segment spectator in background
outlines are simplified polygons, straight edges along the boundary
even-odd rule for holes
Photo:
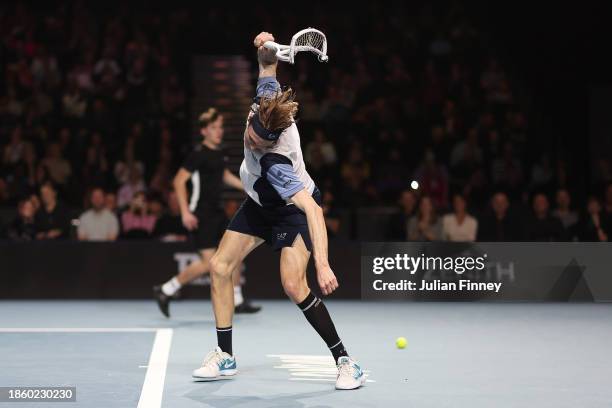
[[[104,191],[100,188],[94,188],[91,193],[90,200],[92,208],[82,214],[79,220],[78,235],[78,239],[82,241],[113,241],[117,239],[119,232],[119,223],[116,216],[112,212],[105,208],[105,200]]]
[[[316,147],[318,148],[311,149],[308,161],[306,162],[308,166],[309,170],[309,174],[315,182],[315,183],[323,188],[330,182],[330,177],[334,169],[325,164],[324,158],[320,148]]]
[[[71,165],[62,155],[61,146],[55,142],[49,145],[46,155],[41,162],[40,167],[46,171],[46,173],[54,184],[62,187],[66,186],[72,173],[72,169]]]
[[[336,162],[337,158],[336,151],[334,145],[327,140],[324,132],[320,129],[316,129],[314,133],[314,137],[313,141],[306,146],[304,158],[307,163],[312,162],[312,158],[313,150],[318,150],[322,157],[324,165],[333,166]]]
[[[451,168],[466,172],[482,164],[483,158],[483,152],[478,143],[478,134],[477,129],[471,128],[468,132],[466,139],[456,143],[451,153],[450,162]]]
[[[82,90],[86,92],[90,92],[94,91],[93,74],[93,67],[94,59],[95,55],[93,50],[86,50],[81,59],[77,65],[76,64],[69,74],[68,81],[74,81],[78,87]]]
[[[387,235],[387,238],[396,241],[406,241],[408,238],[408,224],[410,219],[414,215],[417,203],[417,196],[413,189],[405,189],[400,194],[398,202],[398,212],[391,217]]]
[[[473,242],[476,240],[478,225],[477,219],[467,213],[467,203],[465,197],[459,194],[455,194],[452,201],[453,209],[453,213],[447,214],[442,218],[442,235],[444,240],[459,242]]]
[[[165,242],[186,241],[188,237],[188,232],[182,222],[180,209],[175,191],[171,191],[168,195],[168,210],[157,220],[153,234],[156,237],[160,240]]]
[[[411,218],[408,225],[408,238],[412,241],[436,241],[441,239],[442,233],[441,223],[437,216],[435,208],[432,199],[428,196],[423,196],[420,201],[418,210],[416,215]]]
[[[28,143],[23,140],[23,132],[21,126],[17,126],[12,129],[9,143],[4,146],[2,158],[2,165],[10,168],[16,166],[19,162],[23,160]]]
[[[18,216],[8,225],[7,234],[8,238],[13,241],[31,241],[35,239],[36,235],[36,229],[34,219],[35,212],[34,207],[29,199],[21,199],[18,204]]]
[[[117,213],[118,209],[117,202],[117,196],[114,192],[110,191],[112,192],[106,192],[104,197],[105,207],[107,209],[113,213]]]
[[[122,185],[118,192],[117,201],[119,208],[122,208],[131,203],[133,198],[138,193],[146,191],[146,185],[138,167],[134,167],[134,168],[130,170],[129,175],[130,178],[128,182]]]
[[[579,236],[581,241],[590,242],[608,242],[610,235],[610,226],[605,218],[600,201],[597,197],[591,196],[587,202],[587,213],[581,223]]]
[[[516,196],[519,189],[520,189],[523,178],[523,172],[520,160],[515,156],[513,146],[510,142],[506,142],[503,146],[503,151],[502,155],[493,160],[492,167],[492,178],[493,182],[496,187],[505,189],[512,193],[512,197]]]
[[[36,189],[36,185],[39,178],[36,169],[36,159],[34,146],[30,143],[26,143],[25,145],[19,161],[13,165],[5,167],[11,183],[6,186],[13,197],[22,197],[29,194]]]
[[[49,89],[55,88],[60,82],[61,78],[56,57],[48,52],[45,46],[40,46],[32,62],[30,71],[31,71],[33,79],[37,84]]]
[[[552,216],[549,211],[549,201],[545,194],[541,193],[534,195],[532,207],[533,211],[531,219],[527,225],[527,240],[532,241],[560,241],[565,240],[565,236],[563,226],[561,222],[558,218]]]
[[[75,124],[84,118],[88,107],[88,101],[85,95],[83,94],[75,81],[70,81],[66,90],[62,98],[62,110],[65,118],[74,121]]]
[[[184,91],[180,85],[177,75],[170,75],[167,80],[163,81],[160,93],[160,100],[162,111],[167,115],[173,115],[180,112],[185,104],[186,96]]]
[[[41,202],[38,196],[35,192],[32,192],[29,197],[29,200],[33,207],[34,213],[35,214],[38,212],[41,207]]]
[[[40,196],[42,201],[42,205],[40,209],[36,214],[35,221],[37,233],[36,238],[40,240],[51,239],[58,239],[67,238],[69,234],[70,218],[65,208],[58,202],[56,190],[51,182],[44,182],[40,188]]]
[[[146,196],[147,202],[148,213],[154,216],[157,221],[163,214],[164,212],[164,203],[161,195],[157,193],[153,193]]]
[[[143,176],[145,168],[143,163],[135,158],[135,139],[131,137],[127,139],[124,149],[124,158],[116,163],[114,169],[114,173],[117,183],[121,185],[128,183],[132,178],[131,176],[133,172],[137,172]]]
[[[553,216],[559,219],[565,231],[565,236],[569,238],[575,236],[575,228],[579,219],[577,212],[571,209],[571,198],[569,193],[566,189],[562,188],[556,191],[556,201],[557,207],[553,212]]]
[[[448,163],[450,158],[451,150],[451,142],[448,138],[448,134],[443,126],[439,124],[432,126],[430,140],[428,150],[432,151],[435,158],[439,163]]]
[[[156,217],[149,212],[148,204],[144,192],[136,192],[132,199],[129,207],[121,216],[121,222],[123,235],[127,238],[147,238],[152,234],[156,221]]]
[[[106,148],[103,143],[101,134],[97,132],[92,133],[89,145],[86,150],[85,155],[85,162],[82,171],[83,180],[86,185],[92,185],[107,186],[109,182],[108,178],[109,172],[109,164],[106,157]]]
[[[436,162],[436,157],[431,149],[427,149],[422,162],[418,169],[416,170],[414,178],[419,184],[423,194],[430,198],[435,208],[439,210],[448,207],[448,175],[446,169],[443,165]]]
[[[172,151],[167,147],[162,147],[160,150],[160,155],[158,163],[150,182],[150,190],[162,194],[166,194],[171,188],[171,182],[174,174],[173,163],[173,158]]]
[[[533,165],[531,177],[531,189],[549,192],[554,182],[554,170],[550,158],[548,154],[543,154],[537,163]]]
[[[491,207],[489,211],[483,218],[479,225],[477,236],[478,241],[485,242],[520,241],[523,237],[522,223],[510,216],[509,209],[510,206],[508,196],[503,192],[499,192],[494,194],[491,200]]]
[[[368,182],[370,177],[370,166],[363,156],[363,152],[360,145],[356,144],[351,147],[347,158],[343,164],[341,169],[342,183],[343,188],[341,197],[343,202],[349,205],[356,206],[365,205],[369,200]]]
[[[5,115],[13,121],[17,120],[24,113],[25,105],[19,98],[16,90],[14,86],[8,86],[6,97],[0,99],[0,115],[5,117]]]
[[[116,52],[113,46],[107,45],[103,52],[103,57],[99,60],[96,63],[93,70],[94,78],[97,87],[102,90],[105,94],[112,95],[116,90],[118,83],[118,79],[121,72],[121,69],[115,57]]]
[[[407,185],[406,175],[409,171],[406,165],[406,161],[399,148],[391,148],[388,152],[388,156],[378,165],[376,170],[378,181],[376,184],[380,197],[384,199],[387,197],[396,197],[398,192]]]

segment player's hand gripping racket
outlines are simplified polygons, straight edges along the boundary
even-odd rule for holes
[[[316,53],[320,62],[328,62],[327,49],[327,42],[325,34],[318,30],[313,28],[308,28],[300,31],[292,37],[290,45],[282,45],[272,41],[266,41],[263,46],[276,52],[276,57],[280,60],[293,64],[295,55],[299,52],[306,51]]]

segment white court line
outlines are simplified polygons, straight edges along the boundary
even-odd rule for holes
[[[0,333],[49,333],[103,333],[126,332],[155,332],[159,329],[151,328],[0,328]]]
[[[149,361],[145,378],[138,405],[138,408],[157,408],[161,407],[166,374],[166,370],[173,334],[173,329],[166,329],[157,330]]]

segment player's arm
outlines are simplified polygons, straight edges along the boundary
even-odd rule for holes
[[[328,240],[324,216],[322,208],[317,204],[307,190],[303,189],[291,197],[291,201],[306,214],[309,232],[313,247],[313,253],[318,283],[324,295],[330,294],[339,286],[336,277],[329,264],[328,257]]]
[[[224,170],[223,178],[223,182],[227,185],[234,188],[239,190],[244,191],[244,188],[240,179],[227,169]]]
[[[310,237],[313,244],[313,250],[318,282],[323,294],[327,295],[332,293],[338,286],[337,280],[328,262],[328,248],[327,233],[322,208],[316,203],[294,171],[291,160],[287,157],[274,153],[268,153],[259,160],[268,181],[282,199],[293,203],[306,214]]]
[[[265,32],[261,32],[254,40],[254,45],[257,49],[257,53],[259,68],[259,78],[268,77],[276,78],[276,72],[278,61],[275,51],[264,47],[263,44],[267,41],[274,41],[274,37],[271,33]]]
[[[191,177],[192,173],[185,168],[181,167],[177,173],[173,181],[173,185],[175,190],[180,208],[183,225],[190,231],[198,227],[198,220],[191,212],[189,208],[188,203],[186,183]]]
[[[259,66],[259,75],[256,90],[256,100],[263,97],[274,97],[281,89],[280,85],[276,78],[276,73],[278,62],[275,51],[264,47],[263,44],[267,41],[274,41],[272,34],[266,32],[262,32],[254,39],[254,44],[257,49],[258,62]]]

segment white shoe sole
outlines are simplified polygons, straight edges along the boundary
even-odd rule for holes
[[[366,380],[366,376],[364,374],[359,381],[354,384],[354,385],[346,387],[341,387],[337,385],[336,386],[335,388],[338,390],[352,390],[357,389],[361,387],[365,384]]]
[[[231,370],[225,370],[217,376],[215,377],[204,377],[202,376],[192,375],[192,378],[196,381],[204,382],[207,381],[214,381],[223,379],[223,377],[231,377],[237,374],[237,369],[233,369]]]

